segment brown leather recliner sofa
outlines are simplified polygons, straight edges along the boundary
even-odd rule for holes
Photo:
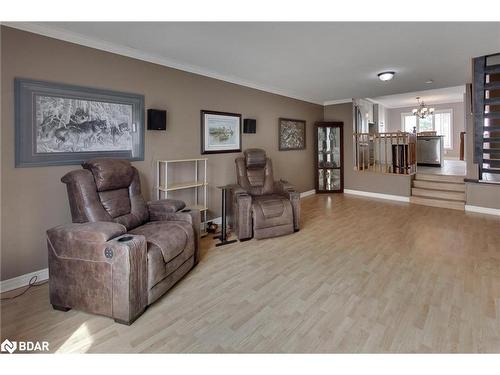
[[[289,234],[300,229],[300,193],[296,192],[294,186],[285,181],[274,181],[272,165],[272,161],[267,157],[265,151],[261,149],[248,149],[244,151],[244,156],[235,160],[237,172],[237,184],[230,187],[231,207],[230,220],[240,241],[247,240],[253,237],[259,239],[279,236]]]
[[[62,179],[67,188],[73,224],[58,226],[47,231],[49,266],[49,279],[50,301],[55,309],[66,311],[72,308],[112,317],[119,323],[130,324],[143,313],[146,307],[158,299],[197,264],[199,256],[200,214],[198,210],[184,210],[185,204],[181,201],[165,199],[146,203],[142,197],[138,171],[126,160],[96,159],[83,163],[83,169],[68,172]]]

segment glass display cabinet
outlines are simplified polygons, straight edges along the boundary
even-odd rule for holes
[[[316,193],[339,193],[343,192],[343,122],[317,122],[315,131],[316,147],[316,164],[315,168],[316,172]]]

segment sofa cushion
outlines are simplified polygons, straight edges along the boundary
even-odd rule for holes
[[[255,149],[248,149],[244,151],[245,161],[246,167],[249,169],[259,168],[264,168],[266,164],[266,160],[267,160],[265,151],[261,149],[253,148]]]
[[[121,189],[111,190],[100,192],[98,193],[101,202],[106,211],[109,213],[112,218],[114,218],[125,215],[130,213],[131,209],[130,199],[129,192],[127,188],[123,188]]]
[[[293,223],[293,213],[290,201],[282,196],[278,195],[266,195],[264,196],[254,196],[252,206],[252,214],[255,229],[265,228]]]
[[[150,222],[140,226],[128,232],[137,235],[144,235],[146,239],[148,247],[148,252],[153,250],[160,251],[163,257],[164,263],[168,263],[184,251],[185,249],[190,250],[194,253],[194,236],[193,229],[189,223],[182,221],[159,221],[155,222]]]
[[[133,178],[134,172],[129,161],[120,159],[94,159],[83,163],[82,167],[92,172],[98,192],[116,189],[127,188],[131,183]]]

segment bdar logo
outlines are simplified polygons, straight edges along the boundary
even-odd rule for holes
[[[16,349],[17,347],[17,342],[11,342],[11,341],[7,339],[3,341],[0,347],[0,350],[3,352],[8,352],[12,354]]]

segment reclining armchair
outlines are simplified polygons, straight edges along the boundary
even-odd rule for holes
[[[73,224],[58,226],[47,231],[50,301],[55,309],[65,311],[73,308],[111,317],[118,323],[130,324],[143,313],[146,308],[160,297],[196,265],[199,255],[200,212],[196,210],[184,210],[185,202],[166,199],[146,203],[142,197],[138,171],[127,160],[96,159],[83,163],[83,169],[68,172],[61,180],[67,187]]]
[[[235,160],[237,172],[237,185],[232,185],[230,190],[232,211],[230,218],[234,229],[240,241],[248,240],[254,237],[258,239],[273,237],[289,234],[299,230],[300,212],[300,193],[296,192],[294,187],[286,181],[274,181],[271,159],[267,158],[264,149],[247,149],[244,153],[244,157],[240,157]]]

